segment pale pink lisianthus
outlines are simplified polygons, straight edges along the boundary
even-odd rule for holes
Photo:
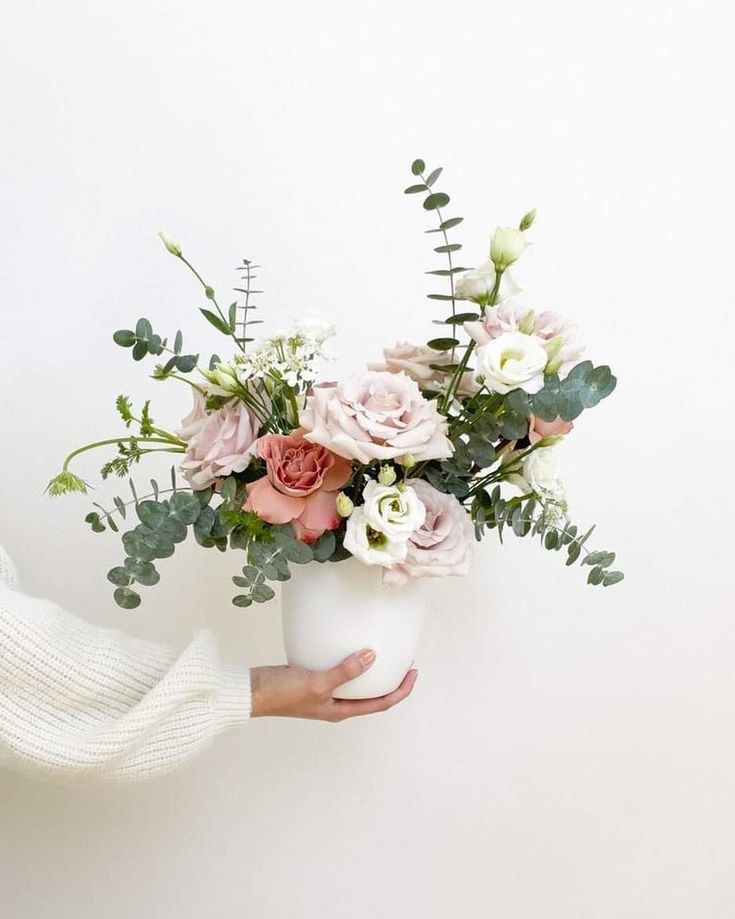
[[[326,531],[337,528],[342,520],[336,512],[336,501],[339,491],[347,483],[352,471],[351,464],[320,445],[304,440],[302,429],[287,435],[265,435],[257,441],[256,452],[266,463],[266,476],[247,485],[248,498],[244,509],[253,511],[262,519],[272,524],[291,524],[300,540],[308,543],[313,542]]]
[[[528,307],[509,301],[486,309],[482,319],[464,323],[465,331],[474,339],[479,347],[508,332],[517,332],[530,311]],[[562,363],[561,372],[571,369],[572,365],[578,361],[585,349],[578,341],[577,325],[552,311],[544,311],[533,315],[532,326],[529,333],[545,342],[559,336],[563,341],[563,345],[558,353]]]
[[[543,438],[549,436],[563,436],[567,434],[575,427],[571,421],[567,421],[558,416],[552,421],[548,422],[532,414],[529,418],[529,428],[528,435],[531,446]]]
[[[463,576],[469,572],[472,560],[473,526],[469,515],[456,498],[452,495],[440,492],[423,479],[410,479],[411,486],[426,509],[424,523],[409,537],[406,559],[398,564],[384,570],[383,577],[384,583],[398,587],[407,582],[409,578],[426,577]]]
[[[247,407],[239,402],[227,405],[212,413],[207,414],[203,397],[198,391],[194,391],[194,405],[191,412],[183,421],[178,436],[188,444],[180,468],[194,490],[202,490],[215,484],[219,479],[245,470],[251,461],[258,428],[257,421]]]
[[[371,371],[361,376],[357,375],[341,383],[316,385],[308,396],[306,407],[300,415],[300,425],[306,429],[305,439],[348,459],[366,463],[376,460],[398,459],[410,453],[416,462],[450,457],[454,449],[447,437],[447,421],[437,410],[435,402],[425,399],[416,382],[408,377],[405,372]]]

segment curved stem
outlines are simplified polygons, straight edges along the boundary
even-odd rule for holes
[[[103,446],[116,445],[121,442],[130,442],[135,441],[139,443],[163,443],[170,447],[172,446],[172,441],[161,438],[146,438],[126,436],[107,439],[95,442],[78,448],[70,453],[65,460],[62,469],[64,472],[68,470],[69,465],[74,458],[83,453]],[[157,452],[181,452],[180,451],[159,451]],[[182,442],[180,442],[181,447],[186,445]]]

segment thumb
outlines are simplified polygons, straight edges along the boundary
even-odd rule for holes
[[[374,663],[376,656],[375,652],[370,649],[364,649],[349,656],[339,664],[324,673],[324,680],[330,691],[336,688],[344,683],[357,677],[367,670]]]

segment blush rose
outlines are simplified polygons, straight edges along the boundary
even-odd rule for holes
[[[257,441],[256,452],[266,463],[266,475],[247,485],[248,498],[244,509],[253,511],[270,524],[291,524],[299,539],[310,544],[326,531],[337,528],[341,521],[336,509],[337,495],[351,475],[351,464],[324,447],[304,439],[303,430],[298,430],[288,435],[266,435]]]

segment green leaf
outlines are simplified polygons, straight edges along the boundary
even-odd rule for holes
[[[432,186],[435,182],[442,172],[442,167],[438,167],[429,174],[426,179],[426,186]]]
[[[439,227],[440,230],[444,231],[452,228],[458,225],[462,222],[464,218],[460,217],[455,217],[442,221]]]
[[[430,194],[424,201],[423,204],[424,209],[429,210],[435,210],[446,206],[450,202],[450,197],[445,193],[438,192]]]
[[[330,531],[325,531],[311,546],[314,560],[318,562],[325,562],[332,556],[336,547],[336,539],[334,533]]]
[[[176,355],[180,354],[183,344],[183,337],[182,333],[179,329],[175,336],[173,349]]]
[[[196,495],[181,491],[173,494],[169,501],[171,512],[171,516],[186,526],[194,524],[198,518],[202,509],[199,501]]]
[[[573,565],[579,557],[581,552],[581,547],[579,542],[575,541],[570,544],[568,550],[568,556],[565,564],[569,566]]]
[[[593,585],[599,585],[603,581],[605,572],[604,573],[604,569],[598,566],[593,568],[589,573],[587,580],[587,583]]]
[[[603,581],[603,587],[611,586],[618,583],[624,579],[624,574],[620,571],[615,570],[613,571],[609,571],[604,574]]]
[[[434,248],[434,251],[441,254],[454,252],[462,249],[462,244],[458,244],[451,244],[441,245]]]
[[[455,299],[453,296],[445,294],[428,294],[427,297],[428,299],[445,301],[452,301]]]
[[[127,587],[131,582],[131,577],[128,571],[123,567],[115,567],[107,572],[107,579],[114,584],[121,587]]]
[[[275,592],[269,585],[262,583],[255,587],[252,592],[252,598],[255,602],[262,603],[269,601],[275,596]]]
[[[404,194],[413,194],[420,193],[424,192],[428,190],[428,185],[421,183],[423,184],[418,184],[412,185],[408,187],[404,190]]]
[[[616,556],[615,552],[599,551],[595,551],[586,556],[582,563],[584,565],[598,566],[606,568],[614,563]]]
[[[199,308],[202,314],[210,323],[213,326],[224,335],[230,335],[230,328],[226,322],[220,317],[211,311],[203,308]]]
[[[479,314],[472,312],[464,312],[451,316],[444,320],[444,323],[455,325],[470,321],[476,321],[480,319]]]
[[[118,606],[127,610],[131,610],[140,606],[141,600],[140,595],[129,587],[118,587],[114,592],[113,597]]]
[[[102,524],[99,513],[91,512],[85,516],[84,521],[91,526],[92,531],[96,533],[104,532],[107,528]]]
[[[246,608],[251,606],[253,601],[250,596],[242,594],[240,595],[236,595],[232,600],[233,605],[240,608]]]
[[[139,361],[148,355],[148,345],[146,340],[139,340],[134,345],[132,354],[134,361]]]
[[[113,341],[121,347],[131,347],[135,345],[137,340],[135,333],[131,330],[123,329],[116,331],[113,335]]]
[[[426,169],[425,163],[421,158],[414,160],[411,166],[411,172],[415,175],[420,175]]]
[[[153,332],[151,324],[149,320],[145,318],[140,318],[136,325],[135,333],[138,339],[146,341],[153,335]]]
[[[427,342],[427,346],[437,351],[447,351],[459,345],[460,343],[457,339],[449,337],[438,337]]]
[[[233,476],[229,476],[223,481],[220,492],[223,501],[232,501],[235,497],[237,490],[237,481]]]
[[[160,576],[154,565],[150,562],[130,558],[126,558],[125,563],[125,570],[137,581],[144,586],[155,586],[160,580]]]
[[[234,332],[236,327],[237,313],[237,302],[230,304],[228,316],[229,324],[229,331]]]
[[[176,362],[176,366],[179,371],[183,373],[191,372],[196,366],[198,361],[198,355],[182,355],[177,357]]]

